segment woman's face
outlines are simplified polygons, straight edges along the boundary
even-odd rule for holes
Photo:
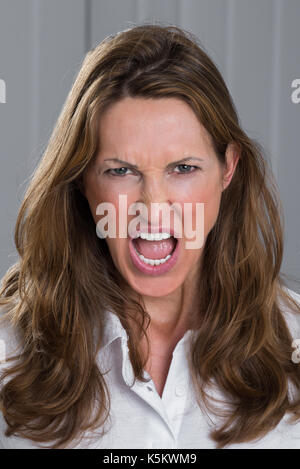
[[[127,97],[109,107],[101,117],[99,130],[100,150],[93,163],[86,170],[83,177],[84,189],[95,223],[108,214],[96,215],[96,208],[100,203],[109,202],[116,208],[116,237],[105,237],[110,253],[115,266],[133,290],[142,295],[159,297],[167,295],[182,287],[188,287],[196,278],[204,243],[218,216],[221,194],[230,182],[238,159],[233,147],[229,145],[226,153],[227,165],[220,165],[213,148],[210,136],[189,106],[179,99],[173,98],[147,99]],[[143,203],[148,210],[148,219],[144,221],[151,226],[159,227],[162,220],[154,222],[151,216],[152,203],[158,203],[168,207],[175,203],[177,207],[177,219],[181,212],[182,238],[158,241],[144,240],[134,241],[129,237],[118,237],[120,209],[128,224],[141,212],[128,215],[128,207],[137,202]],[[199,224],[196,219],[196,203],[204,203],[204,226],[202,225],[204,240],[202,247],[188,249],[185,243],[197,238],[186,237],[184,223],[188,216],[194,230]],[[170,250],[170,257],[163,264],[151,266],[149,261],[145,263],[133,250],[133,246],[148,259],[163,259]],[[127,197],[126,207],[119,207],[119,194]],[[174,228],[174,215],[170,216],[170,229]],[[191,204],[187,213],[184,208],[186,203]],[[172,252],[175,244],[176,256]],[[113,161],[114,158],[123,162]]]

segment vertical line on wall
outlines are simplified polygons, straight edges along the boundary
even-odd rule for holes
[[[85,35],[84,40],[84,44],[85,52],[89,51],[92,47],[92,34],[91,27],[92,27],[91,23],[92,5],[91,0],[85,0],[85,14],[84,23],[85,21],[84,31]]]
[[[180,0],[176,0],[175,5],[175,25],[180,25],[180,6],[179,4]]]
[[[273,43],[272,66],[271,85],[270,89],[271,93],[270,100],[270,118],[271,122],[270,129],[270,146],[273,172],[278,182],[278,167],[279,157],[280,137],[279,133],[280,115],[280,100],[281,72],[280,68],[281,58],[281,27],[282,5],[281,0],[274,0],[273,17]]]
[[[176,8],[176,12],[177,24],[185,29],[185,26],[183,22],[184,15],[183,14],[183,9],[182,0],[178,0],[177,3]]]
[[[141,0],[136,0],[136,22],[139,23],[143,22],[144,20],[144,5]]]
[[[32,108],[31,131],[31,152],[35,157],[35,152],[38,148],[40,143],[40,130],[39,125],[40,115],[39,111],[40,95],[40,32],[41,10],[41,4],[40,0],[32,0],[31,4],[32,12],[31,18],[32,18],[32,36],[31,75],[31,102]]]
[[[226,60],[225,64],[226,82],[228,88],[231,93],[233,89],[234,65],[234,29],[236,18],[235,10],[236,8],[235,0],[227,0],[227,13],[226,36]]]
[[[134,8],[133,6],[134,10],[134,21],[135,25],[138,23],[139,19],[138,12],[139,4],[138,0],[134,0]]]

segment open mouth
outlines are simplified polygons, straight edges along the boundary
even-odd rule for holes
[[[178,240],[172,236],[167,237],[169,238],[159,239],[143,239],[140,237],[131,240],[137,255],[141,261],[148,265],[155,266],[163,264],[169,260],[172,256],[177,246]]]

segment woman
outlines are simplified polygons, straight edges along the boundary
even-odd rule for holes
[[[218,70],[191,34],[176,27],[156,25],[140,25],[109,37],[88,53],[63,109],[44,155],[30,183],[17,220],[15,239],[20,258],[3,279],[1,298],[2,309],[1,336],[6,345],[6,360],[2,366],[1,399],[2,406],[1,447],[196,448],[300,447],[299,355],[292,341],[300,336],[300,296],[286,287],[280,273],[283,252],[281,215],[276,188],[259,146],[248,138],[241,128],[230,95]],[[155,206],[175,207],[168,227],[152,210]],[[199,236],[201,242],[188,249],[187,241]],[[188,223],[197,228],[190,237],[185,230]],[[136,214],[141,224],[133,228],[128,225],[136,220]]]

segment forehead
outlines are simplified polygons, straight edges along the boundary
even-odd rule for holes
[[[189,105],[179,98],[166,98],[152,99],[126,97],[108,108],[101,117],[99,126],[100,148],[100,155],[112,152],[124,156],[142,157],[147,155],[151,158],[155,157],[166,157],[195,151],[204,153],[212,150],[212,144],[210,136]]]

